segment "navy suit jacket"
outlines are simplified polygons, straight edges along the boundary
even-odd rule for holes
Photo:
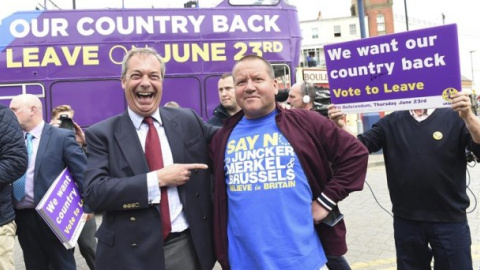
[[[88,164],[85,172],[86,200],[93,211],[104,211],[103,221],[96,234],[98,241],[96,261],[96,269],[133,269],[152,270],[164,269],[163,241],[161,220],[158,205],[149,205],[146,174],[150,171],[140,142],[134,126],[127,111],[122,115],[113,117],[92,126],[86,130]],[[209,170],[200,170],[192,173],[190,180],[185,184],[177,188],[189,226],[196,252],[203,269],[212,269],[215,262],[213,250],[212,223],[212,209],[210,175]],[[193,110],[161,107],[160,114],[173,156],[174,163],[208,163],[208,143],[217,129],[206,124]]]
[[[84,177],[83,173],[86,167],[87,161],[86,156],[77,142],[76,142],[74,133],[69,130],[53,127],[46,123],[43,128],[36,156],[34,175],[34,202],[36,206],[43,197],[53,182],[62,171],[67,167],[78,185],[80,192],[83,193],[83,189]],[[87,205],[84,205],[84,211],[91,212]]]

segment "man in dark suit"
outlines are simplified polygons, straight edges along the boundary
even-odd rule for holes
[[[53,127],[45,123],[43,116],[42,104],[38,97],[27,94],[14,97],[10,103],[10,107],[16,115],[27,140],[27,150],[29,154],[29,163],[24,182],[19,187],[20,179],[14,183],[14,203],[19,241],[23,251],[26,269],[48,269],[49,265],[52,269],[76,269],[73,249],[67,250],[46,223],[35,210],[35,208],[59,174],[67,167],[78,185],[81,192],[83,188],[83,172],[86,166],[87,159],[81,148],[77,143],[73,132]],[[85,212],[90,212],[86,204],[84,208]],[[17,192],[20,188],[23,192],[20,196]]]
[[[212,209],[210,179],[208,168],[208,143],[216,129],[206,124],[192,109],[159,107],[162,95],[162,87],[165,71],[165,64],[156,51],[150,48],[138,48],[128,52],[123,61],[121,81],[129,107],[124,114],[113,117],[90,127],[86,132],[88,163],[85,173],[86,184],[86,200],[94,211],[104,211],[103,221],[96,234],[98,239],[96,269],[212,269],[215,263],[212,238]],[[160,161],[164,164],[157,165],[151,162]],[[152,161],[152,152],[158,157]]]

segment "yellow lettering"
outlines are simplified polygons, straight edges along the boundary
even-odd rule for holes
[[[198,44],[194,43],[193,45],[192,43],[192,61],[197,62],[198,62],[198,55],[199,57],[199,54],[203,61],[208,61],[210,60],[209,55],[209,50],[208,43],[204,43],[203,45],[203,49],[201,48],[200,47]]]
[[[211,45],[212,61],[226,61],[225,47],[226,47],[225,43],[212,43]]]
[[[98,53],[98,46],[84,46],[83,49],[83,61],[84,65],[97,65],[99,64]]]
[[[249,136],[246,138],[248,143],[249,149],[254,149],[255,143],[258,139],[259,135],[255,135],[253,138]]]
[[[228,154],[232,153],[235,149],[235,143],[236,141],[234,140],[232,140],[228,142],[227,145],[227,152]]]
[[[22,67],[22,63],[20,62],[14,62],[13,57],[13,49],[10,49],[10,48],[6,50],[6,56],[7,68],[18,68]]]
[[[245,138],[241,138],[238,142],[238,143],[235,150],[236,151],[245,150],[243,151],[247,150],[247,146]]]
[[[266,147],[278,145],[279,137],[278,133],[273,133],[272,135],[270,134],[265,134],[263,139],[263,147]]]
[[[24,48],[23,51],[23,66],[26,67],[38,67],[40,64],[38,60],[39,60],[38,53],[39,53],[39,49],[34,47],[32,48]]]
[[[75,46],[72,53],[70,53],[70,51],[67,46],[62,46],[61,48],[66,59],[68,64],[71,66],[75,65],[76,62],[81,49],[81,46]]]
[[[61,66],[61,63],[55,50],[53,47],[47,47],[47,48],[43,57],[41,65],[43,67],[47,66],[49,64],[54,64],[57,66]]]
[[[179,55],[179,45],[177,44],[173,44],[173,58],[174,60],[180,63],[187,62],[190,57],[190,47],[187,45],[189,44],[184,44],[184,55],[182,56]]]

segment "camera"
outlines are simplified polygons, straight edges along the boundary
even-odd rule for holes
[[[73,131],[75,131],[75,127],[73,123],[73,121],[69,116],[68,114],[61,114],[59,118],[60,122],[59,126],[60,128],[69,129]]]
[[[275,97],[275,100],[278,102],[284,102],[288,99],[289,93],[289,89],[280,89]]]

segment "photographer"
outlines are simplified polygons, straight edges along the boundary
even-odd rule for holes
[[[52,117],[50,123],[50,125],[61,128],[70,129],[75,133],[76,140],[85,152],[86,142],[84,132],[78,124],[73,121],[74,111],[69,105],[59,105],[52,110]],[[96,240],[94,235],[96,231],[96,222],[93,213],[87,215],[87,220],[78,240],[78,244],[80,252],[85,259],[88,265],[91,270],[95,269]]]
[[[70,129],[75,133],[76,140],[83,148],[86,146],[85,137],[84,133],[82,129],[78,124],[73,121],[74,111],[69,105],[59,105],[52,110],[50,125],[57,127],[63,128]]]

